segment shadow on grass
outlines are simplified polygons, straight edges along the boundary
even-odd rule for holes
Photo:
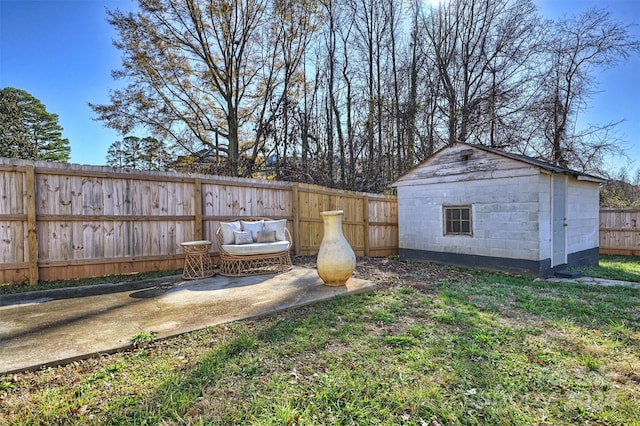
[[[447,282],[438,284],[439,291],[460,302],[472,304],[479,308],[501,313],[507,311],[518,310],[550,320],[569,320],[586,327],[606,329],[612,320],[625,322],[630,328],[640,329],[640,318],[637,314],[637,308],[640,304],[640,289],[621,286],[602,287],[577,283],[536,281],[529,277],[514,277],[502,274],[478,273],[478,282],[471,286],[460,282]],[[491,300],[490,305],[482,301]]]

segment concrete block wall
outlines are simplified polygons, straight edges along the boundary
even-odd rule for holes
[[[398,187],[399,217],[399,240],[400,248],[505,258],[535,260],[539,260],[539,179],[537,172],[529,176],[508,177],[497,179],[484,179],[461,182],[448,182]],[[443,205],[472,205],[473,236],[444,236],[443,225]]]

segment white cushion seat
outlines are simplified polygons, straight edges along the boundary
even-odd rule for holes
[[[235,244],[223,244],[221,247],[224,251],[232,255],[239,256],[252,255],[271,254],[281,252],[289,249],[290,242],[286,240],[282,241],[279,241],[263,243],[254,243],[237,245]]]
[[[286,272],[293,267],[290,252],[293,242],[290,233],[286,227],[287,219],[274,220],[269,218],[259,217],[243,217],[233,222],[221,222],[216,234],[216,243],[218,250],[220,275],[234,277],[258,274],[269,274]],[[235,237],[241,232],[252,236],[244,239]]]

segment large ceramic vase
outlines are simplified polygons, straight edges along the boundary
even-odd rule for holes
[[[342,221],[344,212],[342,210],[326,211],[320,213],[323,219],[324,225],[324,233],[317,258],[317,273],[327,286],[337,286],[344,285],[350,277],[355,269],[356,265],[356,257],[354,252],[344,236],[342,228]]]

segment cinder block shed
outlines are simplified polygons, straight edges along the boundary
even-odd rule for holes
[[[440,150],[394,182],[398,196],[399,252],[401,258],[420,259],[439,263],[532,274],[545,278],[569,267],[597,265],[599,258],[599,188],[603,179],[526,157],[479,145],[455,143]]]

